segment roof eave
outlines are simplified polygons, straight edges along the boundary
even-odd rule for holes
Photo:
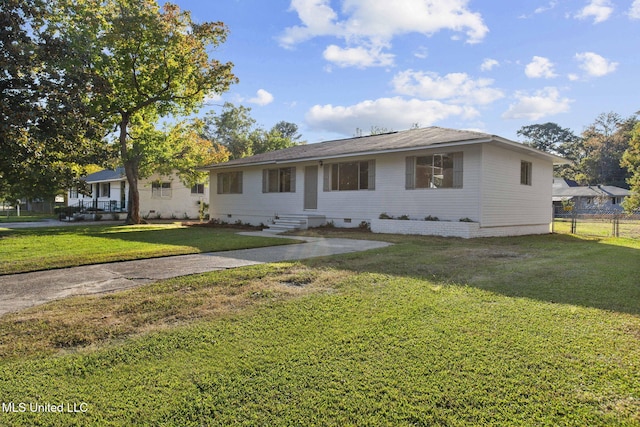
[[[273,165],[305,162],[324,161],[338,159],[376,155],[403,152],[421,151],[430,149],[454,147],[456,146],[477,144],[490,142],[492,138],[479,138],[479,139],[459,141],[412,147],[407,147],[391,149],[363,151],[359,152],[341,154],[326,156],[319,156],[301,157],[293,159],[274,160],[242,163],[234,165],[225,164],[225,163],[211,165],[200,168],[198,170],[209,171],[216,169],[226,169],[239,168],[251,166],[256,166]]]

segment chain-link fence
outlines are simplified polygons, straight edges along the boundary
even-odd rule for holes
[[[588,236],[607,237],[615,237],[640,238],[640,213],[629,214],[619,211],[615,211],[588,209],[579,209],[565,210],[559,207],[555,212],[553,228],[553,232],[575,234]]]

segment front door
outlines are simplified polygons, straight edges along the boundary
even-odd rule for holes
[[[313,209],[317,209],[318,187],[318,166],[306,166],[305,169],[304,196],[304,210]]]

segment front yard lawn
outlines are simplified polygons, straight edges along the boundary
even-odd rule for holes
[[[516,426],[640,426],[640,241],[627,239],[588,239],[559,235],[470,240],[366,234],[362,237],[391,239],[395,244],[384,249],[292,263],[269,264],[172,279],[115,294],[67,299],[0,317],[0,401],[26,404],[27,412],[0,412],[0,424],[19,426],[129,425],[198,426],[256,425],[355,426]],[[86,411],[71,413],[33,413],[28,410],[31,403],[81,405]]]
[[[185,227],[176,223],[127,226],[117,225],[88,225],[18,229],[0,229],[0,274],[6,274],[108,262],[207,252],[241,249],[295,243],[288,239],[241,236],[237,234],[237,230],[201,227]]]

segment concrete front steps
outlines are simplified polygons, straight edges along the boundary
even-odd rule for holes
[[[287,214],[283,215],[279,215],[272,225],[262,231],[276,233],[280,233],[289,231],[305,229],[322,225],[325,223],[325,216],[312,214]]]

